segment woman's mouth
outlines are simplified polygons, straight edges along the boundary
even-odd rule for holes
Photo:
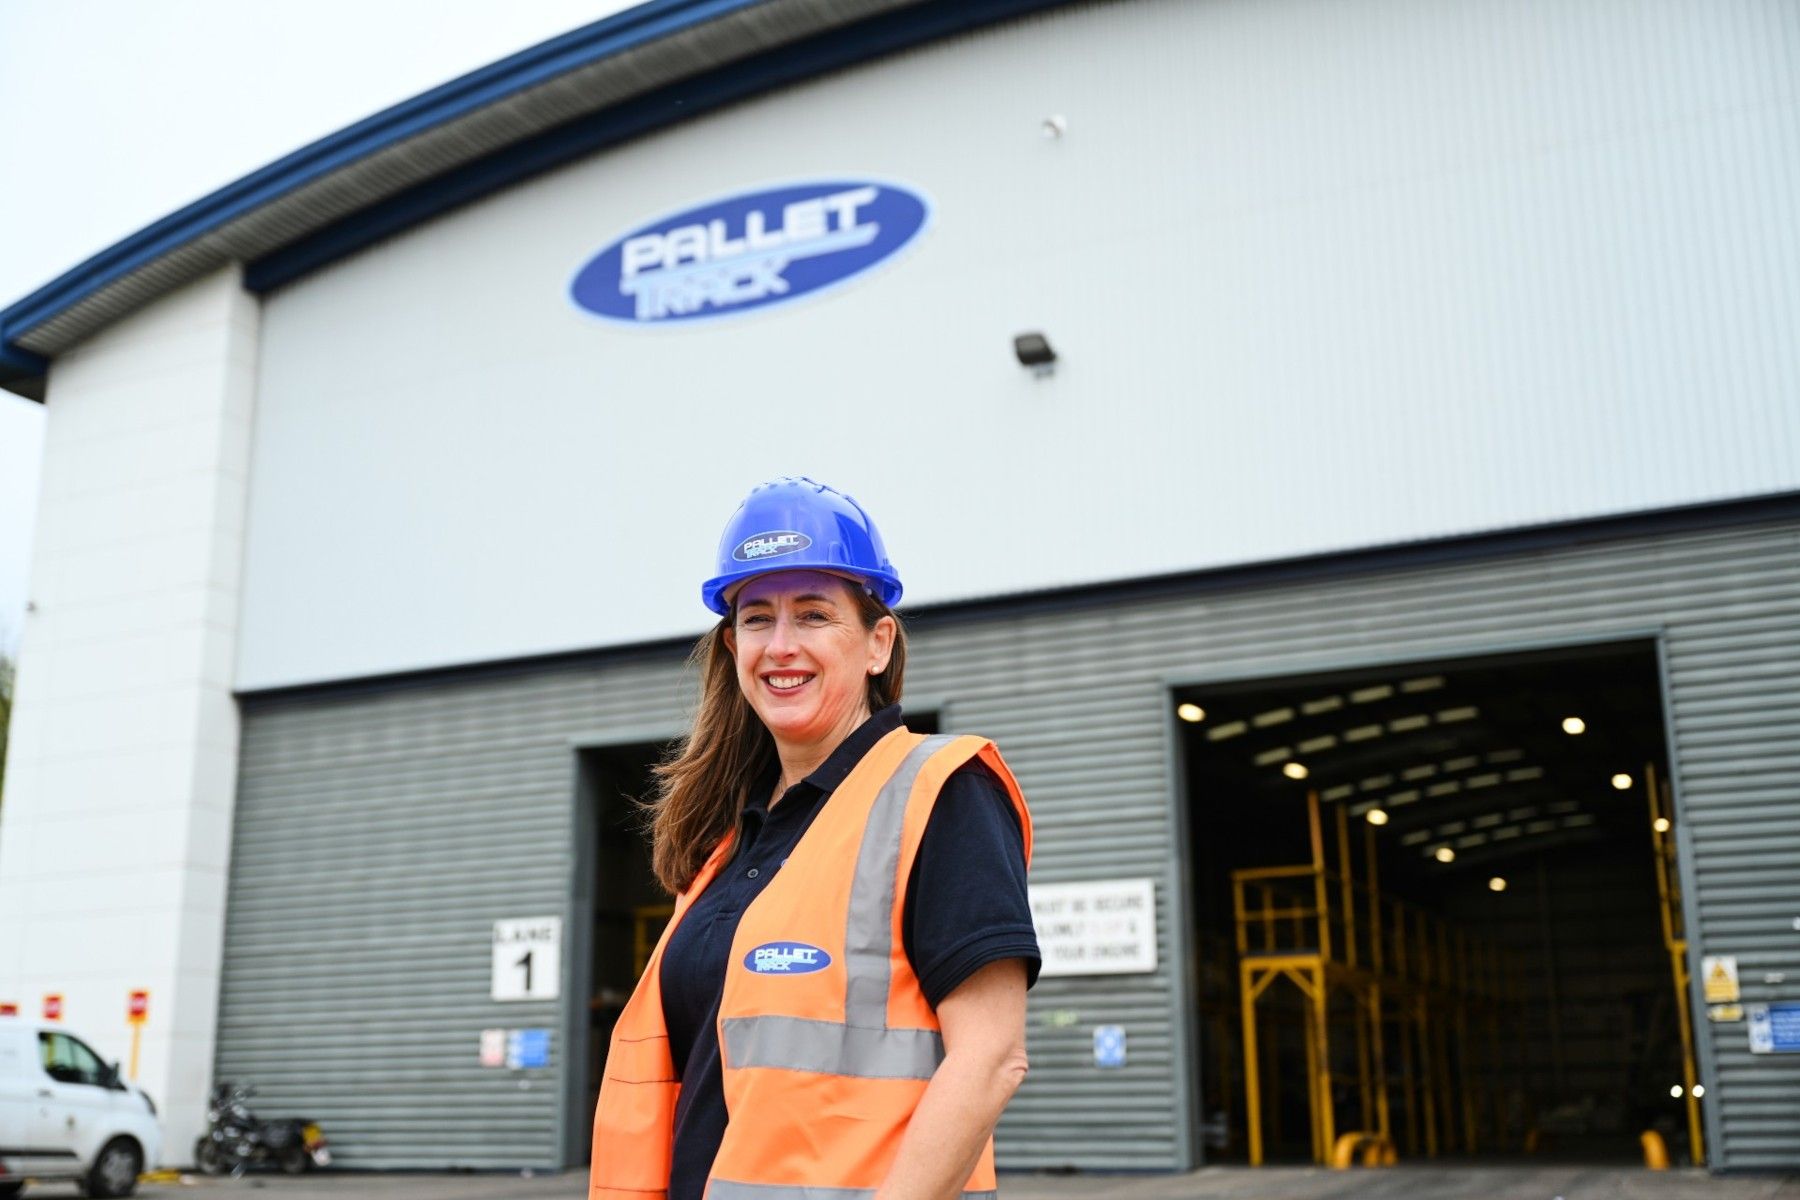
[[[813,674],[797,673],[766,674],[763,679],[770,689],[778,693],[790,693],[796,691],[814,678]]]

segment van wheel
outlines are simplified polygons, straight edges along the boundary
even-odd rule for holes
[[[105,1200],[130,1196],[135,1189],[143,1165],[141,1152],[131,1139],[120,1137],[106,1143],[84,1181],[87,1196]]]

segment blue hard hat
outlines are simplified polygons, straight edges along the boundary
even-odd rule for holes
[[[718,549],[716,574],[702,585],[702,600],[709,609],[724,616],[731,611],[724,594],[735,585],[756,576],[786,570],[820,570],[860,577],[888,607],[897,604],[903,592],[901,583],[872,519],[851,497],[806,477],[782,477],[754,487],[728,522]]]

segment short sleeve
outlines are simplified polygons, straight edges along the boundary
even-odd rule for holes
[[[1025,961],[1028,987],[1036,981],[1041,959],[1029,906],[1021,825],[1004,785],[983,765],[975,761],[958,769],[947,779],[928,820],[910,876],[903,918],[903,945],[926,998],[934,1008],[974,972],[995,961],[1017,958]]]

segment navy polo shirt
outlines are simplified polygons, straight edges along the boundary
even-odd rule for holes
[[[895,704],[873,715],[845,739],[820,768],[789,789],[771,810],[768,799],[778,778],[773,773],[754,788],[740,819],[733,860],[692,904],[664,950],[661,978],[665,1022],[681,1087],[675,1116],[673,1158],[668,1200],[700,1200],[728,1123],[716,1022],[733,938],[743,911],[769,883],[836,788],[876,742],[901,725],[901,708]],[[984,765],[969,762],[949,776],[927,823],[909,880],[902,925],[903,946],[928,1002],[934,1007],[981,966],[1009,958],[1025,960],[1029,987],[1039,971],[1039,952],[1028,902],[1021,827],[1005,787]]]

